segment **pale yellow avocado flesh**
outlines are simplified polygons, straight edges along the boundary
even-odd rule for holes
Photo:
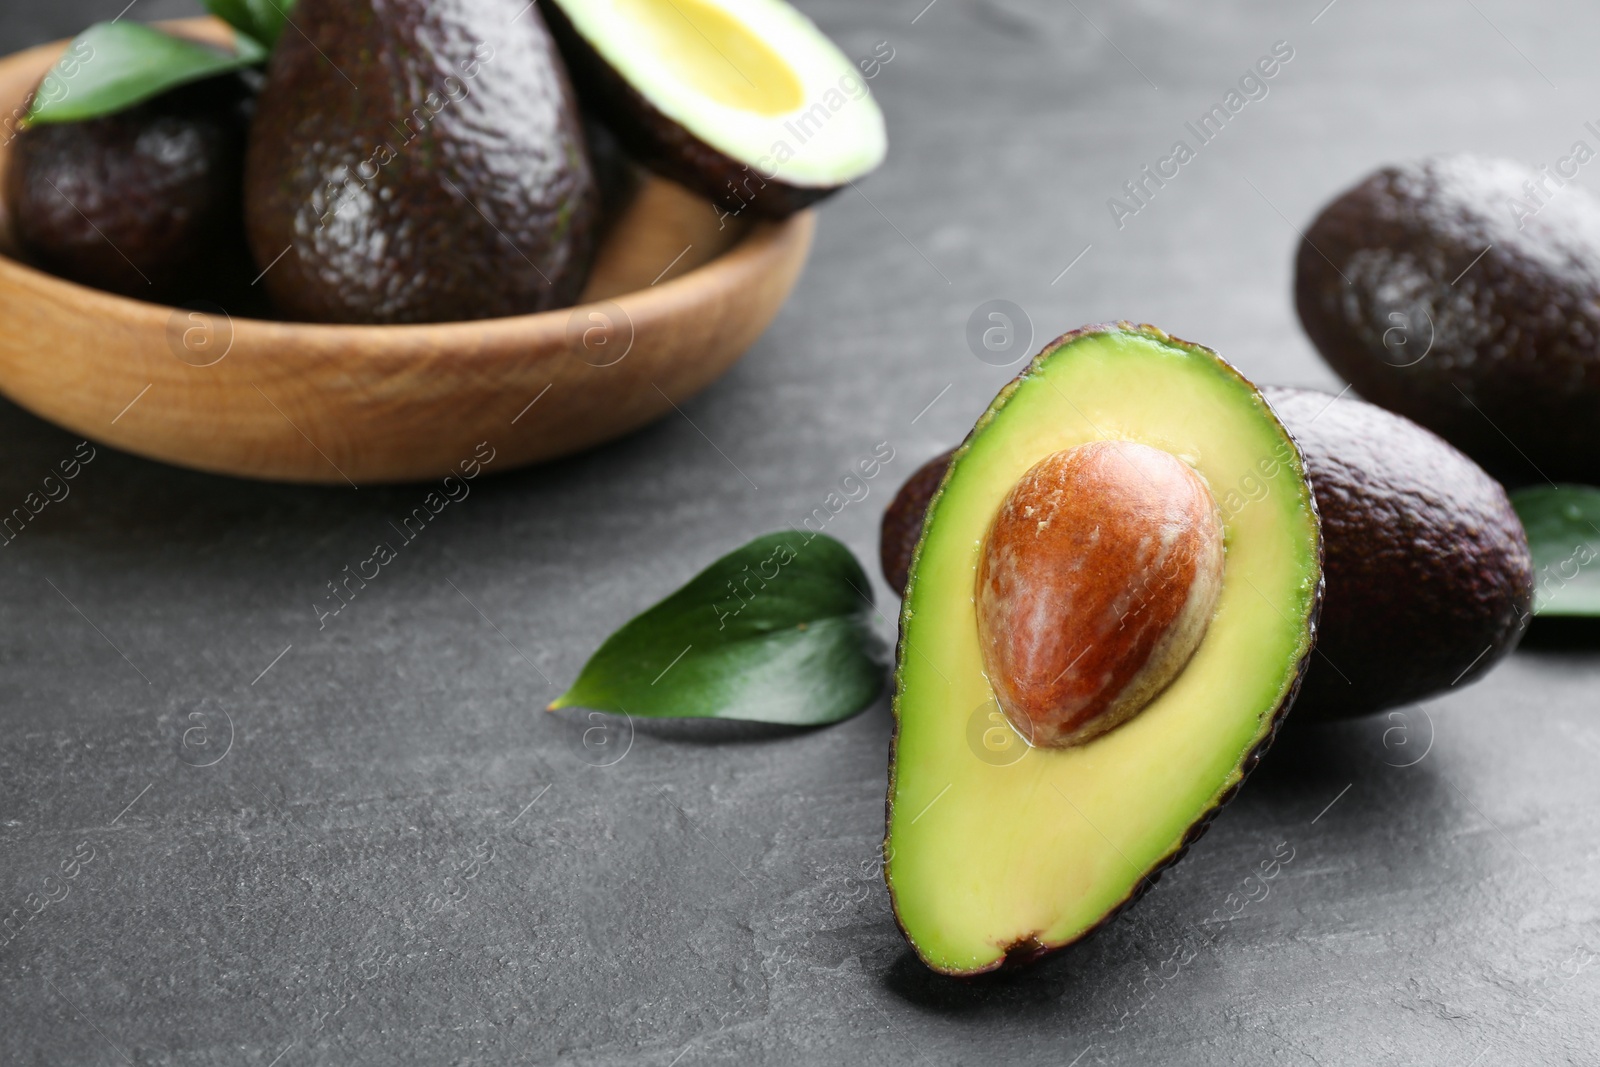
[[[1022,954],[1071,943],[1097,926],[1183,845],[1186,837],[1241,779],[1247,758],[1270,733],[1311,649],[1321,581],[1319,527],[1299,451],[1258,393],[1215,354],[1149,329],[1126,326],[1073,337],[1044,353],[996,400],[955,458],[929,511],[905,596],[895,702],[897,734],[892,757],[886,875],[900,925],[924,961],[941,972],[973,973],[998,967],[1012,945]],[[1051,453],[1103,438],[1129,440],[1164,449],[1191,464],[1207,482],[1224,518],[1226,553],[1222,592],[1206,637],[1178,678],[1133,720],[1084,745],[1066,749],[1031,748],[1010,732],[994,703],[977,644],[974,593],[980,543],[1006,492],[1033,464]]]
[[[727,107],[769,116],[795,111],[805,100],[804,86],[793,70],[774,49],[721,7],[705,0],[615,0],[617,10],[649,39],[656,60],[670,69],[677,79]]]

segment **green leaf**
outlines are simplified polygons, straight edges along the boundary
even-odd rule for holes
[[[41,82],[27,117],[30,123],[55,123],[80,121],[116,113],[179,86],[258,64],[266,59],[266,50],[252,38],[238,36],[235,53],[180,38],[139,23],[116,22],[96,24],[77,37]]]
[[[868,707],[883,691],[887,665],[886,649],[871,628],[872,592],[868,578],[848,548],[828,536],[795,531],[762,536],[712,564],[682,588],[614,633],[588,661],[575,684],[548,709],[577,706],[644,717],[702,717],[816,726],[845,719]]]
[[[205,0],[205,5],[211,14],[225,21],[239,31],[270,49],[275,45],[287,21],[296,0]]]
[[[1512,502],[1527,532],[1535,570],[1535,614],[1546,616],[1600,616],[1600,488],[1572,485],[1526,489],[1513,494]]]

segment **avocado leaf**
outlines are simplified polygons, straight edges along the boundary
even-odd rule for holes
[[[1600,616],[1600,488],[1572,485],[1529,488],[1513,494],[1512,501],[1526,531],[1532,555],[1535,577],[1535,614],[1546,616]]]
[[[268,51],[253,38],[239,34],[233,53],[205,44],[180,38],[143,24],[131,22],[97,23],[74,39],[37,88],[26,121],[38,124],[73,122],[111,115],[182,85],[259,64],[265,60]]]
[[[295,0],[204,0],[205,6],[210,13],[269,49],[275,45],[288,19],[289,12],[293,9]]]
[[[847,719],[871,704],[884,689],[887,661],[884,645],[871,628],[872,589],[864,571],[847,547],[826,535],[792,530],[763,536],[716,561],[671,596],[624,625],[590,658],[574,685],[547,710],[574,706],[644,717],[716,718],[796,725],[820,725]]]

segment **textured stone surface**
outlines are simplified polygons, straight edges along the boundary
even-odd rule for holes
[[[880,440],[897,450],[870,494],[828,524],[868,562],[881,509],[916,464],[955,442],[1011,371],[973,358],[964,336],[974,307],[1004,297],[1029,310],[1037,340],[1089,321],[1130,316],[1217,347],[1258,380],[1338,388],[1295,326],[1288,285],[1296,232],[1326,198],[1385,160],[1460,148],[1551,163],[1582,136],[1600,79],[1587,54],[1600,16],[1568,4],[1333,4],[1215,4],[939,0],[935,5],[814,0],[803,5],[855,56],[887,39],[895,55],[875,81],[895,140],[887,169],[825,206],[818,253],[794,301],[742,366],[683,413],[613,447],[546,469],[482,480],[320,632],[312,606],[426,489],[279,489],[179,472],[104,450],[0,555],[0,914],[65,889],[0,950],[0,1063],[304,1064],[1097,1063],[1585,1063],[1600,1029],[1600,734],[1595,633],[1544,635],[1480,684],[1396,717],[1304,730],[1287,739],[1194,851],[1132,912],[1087,943],[1033,971],[972,984],[933,979],[904,949],[873,864],[882,830],[887,708],[820,732],[643,725],[607,738],[580,714],[538,711],[610,629],[743,538],[801,521]],[[1295,58],[1119,232],[1105,200],[1169,145],[1281,38]],[[0,405],[0,510],[19,504],[78,439]],[[125,0],[6,5],[0,47],[22,47],[115,15]],[[129,18],[180,13],[184,5],[142,0]]]

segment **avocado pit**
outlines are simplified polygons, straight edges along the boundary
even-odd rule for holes
[[[1224,562],[1223,526],[1216,503],[1201,477],[1180,458],[1159,449],[1129,441],[1097,441],[1049,455],[1029,469],[1007,493],[981,544],[976,591],[977,625],[982,662],[1001,709],[1018,732],[1035,745],[1058,748],[1082,744],[1131,719],[1178,676],[1202,641],[1220,595]]]

